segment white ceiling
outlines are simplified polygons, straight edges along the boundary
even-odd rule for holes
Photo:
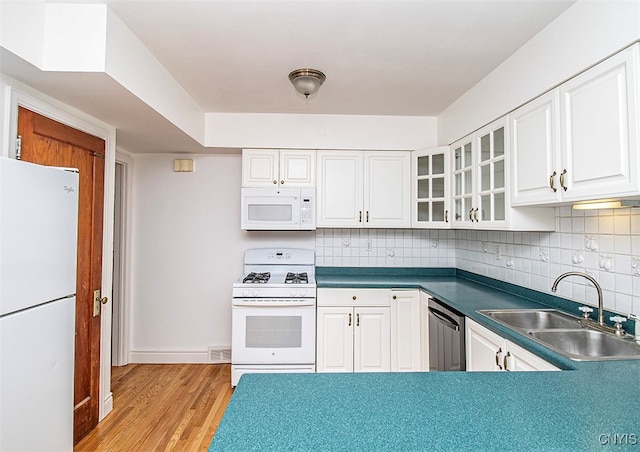
[[[206,112],[303,113],[378,115],[436,116],[484,77],[573,3],[566,0],[440,0],[300,0],[265,0],[173,1],[107,0],[110,6]],[[317,95],[307,103],[293,89],[288,79],[289,72],[303,66],[322,70],[328,78]]]
[[[477,83],[571,5],[575,0],[176,0],[65,0],[77,3],[106,3],[128,26],[205,112],[230,113],[277,113],[436,116]],[[118,145],[133,152],[209,152],[198,143],[104,74],[62,73],[42,72],[3,49],[0,53],[2,72],[116,127],[118,131]],[[328,78],[319,91],[307,101],[294,90],[288,79],[289,72],[302,66],[322,70]]]

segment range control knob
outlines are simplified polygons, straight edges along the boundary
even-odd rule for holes
[[[305,297],[307,292],[307,290],[303,288],[303,289],[300,290],[300,295],[301,297]]]
[[[242,290],[242,293],[243,297],[247,297],[249,294],[249,289],[246,288]]]
[[[297,292],[296,288],[291,288],[290,293],[291,297],[297,297]]]
[[[257,297],[259,293],[259,290],[257,289],[253,289],[252,291],[252,295],[255,297]]]

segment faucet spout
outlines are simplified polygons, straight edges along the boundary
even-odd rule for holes
[[[567,272],[562,274],[556,278],[552,285],[551,289],[554,294],[557,290],[558,283],[563,279],[570,276],[579,276],[584,278],[591,282],[595,287],[597,291],[598,299],[598,322],[600,325],[604,325],[603,292],[602,294],[602,289],[598,282],[592,276],[585,273],[579,272]]]

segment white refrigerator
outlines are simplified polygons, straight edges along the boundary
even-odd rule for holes
[[[78,174],[72,171],[33,164],[6,158],[0,158],[0,451],[69,451],[73,450],[74,360],[76,269],[78,201]]]

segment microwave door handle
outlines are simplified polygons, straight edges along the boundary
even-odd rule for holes
[[[450,317],[442,312],[438,311],[431,307],[429,307],[428,310],[432,314],[446,326],[456,331],[460,330],[459,326],[455,320]]]

